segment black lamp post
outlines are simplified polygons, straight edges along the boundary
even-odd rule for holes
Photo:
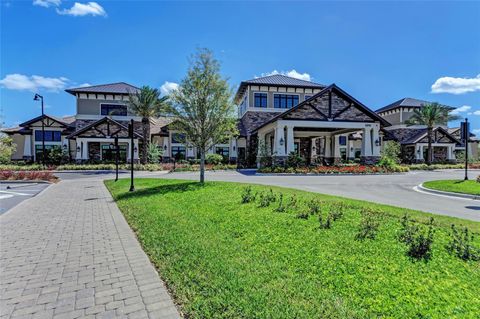
[[[134,146],[134,121],[132,118],[131,121],[129,125],[129,133],[131,141],[130,144],[131,156],[131,183],[129,191],[131,192],[135,191],[134,182],[134,155],[135,151]]]
[[[39,95],[40,94],[35,94],[34,99],[36,101],[40,100],[41,102],[41,112],[42,118],[41,116],[41,121],[42,127],[41,125],[42,131],[42,165],[45,165],[45,139],[44,120],[44,101],[43,96]]]
[[[465,175],[464,179],[465,181],[468,180],[468,150],[469,132],[469,125],[468,120],[466,117],[464,123],[462,123],[463,128],[463,132],[464,136],[463,136],[465,143],[464,141],[465,147]]]

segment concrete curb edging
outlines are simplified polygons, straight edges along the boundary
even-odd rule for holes
[[[424,187],[423,183],[413,188],[415,189],[416,188],[424,192],[429,193],[436,195],[440,195],[454,197],[464,199],[480,200],[480,196],[479,195],[475,195],[459,193],[449,192],[437,190],[432,189]]]

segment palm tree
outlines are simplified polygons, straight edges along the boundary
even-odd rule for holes
[[[147,86],[143,86],[140,90],[129,94],[129,107],[130,111],[138,116],[142,117],[143,144],[142,145],[142,163],[146,163],[148,156],[148,148],[150,141],[150,119],[153,117],[158,117],[165,108],[167,104],[168,96],[160,97],[160,93],[158,89]]]
[[[428,149],[427,164],[431,165],[433,159],[432,140],[433,130],[436,125],[446,125],[450,121],[458,120],[460,117],[456,115],[450,114],[450,108],[435,102],[424,105],[417,109],[415,109],[413,114],[405,123],[410,126],[411,125],[423,125],[427,126]]]

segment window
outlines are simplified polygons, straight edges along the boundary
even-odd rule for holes
[[[172,146],[171,149],[172,157],[176,160],[184,160],[186,157],[186,148],[183,146]]]
[[[305,95],[304,98],[304,100],[307,100],[313,96],[314,95]]]
[[[61,140],[61,132],[59,131],[46,130],[44,131],[45,135],[45,141],[48,142],[60,142]],[[42,131],[40,130],[35,130],[35,141],[42,141]]]
[[[229,158],[229,147],[216,147],[215,152],[215,153],[223,156],[225,160]]]
[[[291,108],[295,106],[299,103],[299,96],[297,95],[278,94],[274,94],[274,108]]]
[[[339,139],[339,144],[341,145],[345,145],[347,144],[347,140],[346,136],[340,136]]]
[[[45,145],[45,154],[46,160],[49,160],[49,155],[52,150],[61,150],[61,149],[60,145]],[[37,162],[42,160],[42,145],[35,145],[35,152]]]
[[[101,149],[102,156],[102,160],[106,162],[115,162],[115,148],[111,149],[109,144],[102,144]],[[127,145],[119,145],[119,162],[125,162],[127,158]]]
[[[267,107],[267,93],[254,93],[254,107]]]
[[[101,104],[101,115],[105,115],[105,116],[109,115],[112,116],[127,116],[127,107],[126,105],[114,104]]]
[[[183,133],[172,133],[172,143],[181,143],[179,144],[185,143],[185,134]]]

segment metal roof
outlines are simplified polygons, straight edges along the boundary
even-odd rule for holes
[[[279,74],[274,74],[276,75],[271,75],[257,78],[245,81],[242,81],[238,90],[235,97],[236,102],[242,95],[248,85],[266,85],[288,87],[316,88],[322,89],[326,87],[326,85],[321,84],[309,81],[299,79]]]
[[[98,93],[121,94],[127,94],[137,92],[139,88],[124,82],[119,82],[117,83],[106,84],[83,87],[67,89],[65,91],[73,95],[77,93]]]
[[[406,97],[408,98],[403,98],[386,106],[375,111],[378,113],[387,111],[400,107],[408,107],[419,108],[425,105],[430,104],[433,102]],[[444,106],[449,108],[450,109],[454,109],[454,108],[444,105]]]

